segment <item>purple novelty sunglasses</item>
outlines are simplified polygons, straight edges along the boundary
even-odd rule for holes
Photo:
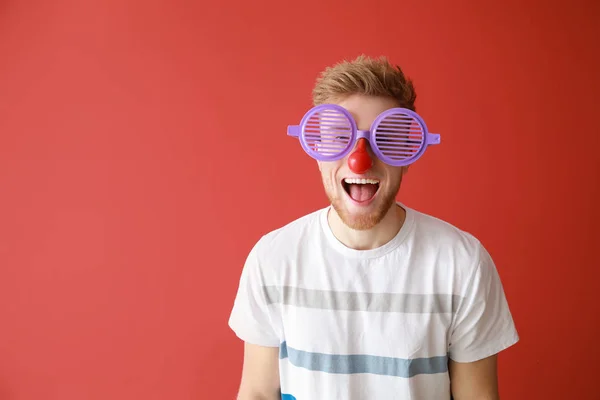
[[[411,110],[403,108],[394,108],[384,111],[373,122],[369,131],[357,130],[356,122],[346,109],[336,104],[324,104],[311,108],[302,119],[300,125],[289,125],[287,133],[290,137],[298,137],[302,147],[308,155],[319,161],[334,161],[342,158],[352,151],[358,139],[364,138],[370,143],[373,153],[384,162],[393,166],[403,166],[413,163],[422,156],[428,145],[440,144],[440,135],[428,132],[425,122],[419,115]]]

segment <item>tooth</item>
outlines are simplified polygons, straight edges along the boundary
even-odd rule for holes
[[[374,179],[354,178],[345,178],[345,182],[349,184],[378,184],[379,182],[378,180]]]

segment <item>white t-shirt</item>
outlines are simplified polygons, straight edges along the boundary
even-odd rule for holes
[[[404,226],[390,242],[373,250],[355,250],[345,246],[332,234],[327,219],[328,207],[309,214],[263,236],[251,250],[243,269],[229,324],[239,338],[249,343],[279,348],[280,389],[285,399],[308,400],[373,400],[398,399],[425,400],[450,399],[448,360],[472,362],[500,352],[519,340],[497,271],[489,254],[475,237],[441,220],[401,205],[407,212]]]

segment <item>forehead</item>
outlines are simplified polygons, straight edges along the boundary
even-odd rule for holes
[[[397,103],[394,99],[387,97],[380,97],[360,95],[353,95],[336,102],[336,103],[346,109],[352,115],[356,122],[358,129],[367,130],[378,115],[391,108],[398,107]]]

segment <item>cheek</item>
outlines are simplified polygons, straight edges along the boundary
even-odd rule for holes
[[[405,169],[401,167],[392,167],[386,166],[387,174],[389,178],[390,182],[396,183],[397,182],[401,181],[402,178],[405,171]]]
[[[340,164],[336,162],[319,162],[319,169],[322,177],[324,181],[331,182],[331,185],[334,185],[337,179],[337,174],[340,168]]]

